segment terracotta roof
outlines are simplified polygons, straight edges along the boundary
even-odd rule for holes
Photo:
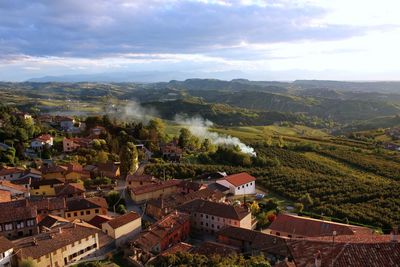
[[[4,202],[8,202],[11,201],[11,193],[9,191],[0,189],[0,203]]]
[[[394,266],[400,266],[400,243],[396,242],[376,243],[363,243],[341,242],[335,242],[303,240],[296,239],[298,240],[289,239],[287,243],[296,266],[300,267],[313,266],[315,260],[315,256],[319,253],[321,260],[321,266],[343,267],[342,266],[362,267],[366,266],[371,267]]]
[[[100,229],[102,228],[102,224],[111,220],[112,220],[112,218],[108,216],[104,215],[97,215],[91,219],[88,223]]]
[[[284,260],[285,261],[281,261],[275,264],[274,267],[296,267],[295,263],[293,262],[288,261]]]
[[[179,187],[192,190],[195,191],[199,191],[202,186],[202,184],[196,182],[190,181],[182,181],[179,183]]]
[[[57,198],[43,198],[39,199],[35,198],[30,198],[32,199],[27,200],[28,204],[33,205],[31,206],[36,206],[39,211],[44,210],[52,211],[57,210],[61,210],[66,209],[66,203],[64,198],[59,198],[55,197]]]
[[[49,229],[54,228],[52,227],[57,226],[61,223],[62,224],[68,223],[70,222],[66,219],[59,216],[53,215],[48,215],[42,219],[38,224],[39,227],[45,227]]]
[[[209,184],[208,184],[207,188],[211,189],[212,190],[217,190],[221,192],[225,192],[230,190],[229,188],[217,183],[211,183]]]
[[[67,169],[66,167],[58,165],[44,165],[46,166],[42,166],[40,169],[42,173],[42,174],[53,173],[64,173]]]
[[[226,218],[237,220],[240,220],[250,214],[250,211],[244,208],[238,206],[234,206],[222,203],[214,202],[200,199],[196,199],[191,201],[177,207],[177,209],[183,212],[195,212]]]
[[[158,180],[158,179],[151,175],[144,174],[142,175],[133,174],[128,174],[126,178],[127,183],[128,182],[132,181],[137,182],[149,182]]]
[[[6,180],[2,180],[1,182],[0,180],[0,186],[1,186],[12,189],[18,191],[24,192],[28,192],[28,189],[23,186],[16,184],[13,183]]]
[[[280,235],[284,233],[293,235],[298,236],[307,237],[328,236],[332,236],[334,230],[336,231],[336,235],[353,235],[359,232],[364,234],[368,233],[372,234],[373,230],[363,227],[353,226],[329,221],[325,221],[306,217],[283,213],[280,213],[268,228],[274,232],[280,232]]]
[[[183,242],[180,242],[162,252],[160,255],[164,255],[175,254],[178,252],[189,252],[193,247],[193,246],[187,243]]]
[[[94,198],[89,198],[69,199],[67,201],[67,210],[70,211],[99,208],[106,208],[107,210],[108,206],[107,203],[105,199],[101,197],[92,197]]]
[[[37,210],[36,207],[23,206],[15,207],[12,202],[7,202],[5,203],[1,203],[0,212],[0,223],[14,222],[15,221],[31,219],[36,219],[37,214]]]
[[[152,205],[157,207],[158,208],[163,208],[161,207],[167,208],[171,207],[175,208],[177,206],[185,203],[195,199],[203,199],[208,200],[219,201],[225,197],[221,192],[217,191],[213,191],[207,188],[198,191],[192,192],[191,192],[185,195],[180,194],[182,193],[177,193],[169,196],[151,200],[147,201],[147,205]]]
[[[140,218],[140,215],[135,212],[131,211],[131,212],[125,214],[117,217],[107,222],[105,222],[111,226],[111,228],[116,229],[127,224]]]
[[[117,171],[119,167],[120,166],[118,166],[112,162],[108,163],[97,164],[97,167],[98,171],[103,172],[101,171],[106,172],[113,172],[113,173],[117,172]]]
[[[135,187],[131,188],[132,193],[135,195],[145,194],[146,193],[155,191],[170,187],[176,186],[179,184],[179,180],[171,179],[173,180],[169,180],[162,182]]]
[[[69,183],[67,184],[58,185],[54,186],[55,192],[57,197],[67,197],[70,195],[77,194],[81,194],[85,192],[86,191],[82,183]]]
[[[2,236],[0,236],[0,253],[3,253],[13,248],[13,243],[9,240],[6,238]]]
[[[272,235],[253,230],[246,229],[238,227],[228,226],[222,229],[217,233],[218,237],[222,236],[230,239],[242,242],[248,242],[251,246],[252,249],[259,250],[273,254],[282,256],[286,257],[290,254],[284,238],[282,238]]]
[[[8,175],[18,173],[23,173],[25,170],[21,168],[11,167],[6,167],[0,170],[0,176]]]
[[[137,247],[138,247],[146,251],[150,251],[166,237],[171,233],[175,232],[175,231],[183,226],[187,221],[188,223],[190,219],[188,214],[178,212],[176,213],[172,213],[168,215],[162,219],[151,225],[148,230],[144,231],[130,243]]]
[[[219,243],[208,241],[202,243],[199,247],[196,247],[192,249],[191,253],[196,254],[200,254],[208,256],[216,255],[227,256],[234,254],[240,253],[240,251],[238,248],[231,246]]]
[[[44,142],[50,141],[53,137],[51,135],[47,134],[42,134],[44,135],[41,135],[34,139],[35,140],[39,141]]]
[[[22,258],[26,258],[30,257],[35,259],[53,252],[54,251],[61,248],[95,234],[99,232],[98,230],[92,228],[84,227],[77,225],[72,224],[62,228],[61,234],[58,229],[30,237],[25,238],[14,241],[15,251],[19,250],[18,255]]]
[[[227,176],[221,179],[221,180],[225,180],[227,181],[236,187],[255,181],[256,181],[256,178],[252,176],[245,172],[243,172],[241,173],[235,174]]]

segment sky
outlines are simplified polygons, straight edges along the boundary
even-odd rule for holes
[[[196,77],[196,73],[213,78],[225,78],[227,73],[238,78],[257,80],[329,79],[334,80],[400,80],[400,17],[398,13],[400,2],[396,0],[279,0],[273,1],[251,0],[85,0],[2,0],[0,4],[0,81],[23,81],[34,77],[72,75],[79,74],[153,72],[177,72]]]

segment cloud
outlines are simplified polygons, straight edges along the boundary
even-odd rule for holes
[[[98,57],[129,53],[204,53],[213,50],[216,46],[227,47],[236,46],[243,42],[256,43],[286,42],[304,40],[332,40],[345,38],[363,33],[363,27],[350,27],[342,25],[327,24],[315,26],[313,21],[327,14],[323,8],[312,5],[292,5],[285,1],[276,1],[275,5],[264,1],[172,1],[141,0],[125,1],[93,0],[51,1],[47,0],[35,1],[14,0],[0,5],[0,20],[1,52],[34,56],[91,57]]]

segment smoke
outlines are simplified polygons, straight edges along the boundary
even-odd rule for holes
[[[129,121],[136,120],[142,122],[146,124],[152,119],[159,116],[156,110],[152,108],[143,107],[141,104],[133,100],[125,101],[125,103],[120,103],[117,105],[110,103],[105,107],[105,113],[112,117],[125,121]]]
[[[210,132],[209,129],[213,124],[211,121],[204,119],[200,117],[187,118],[179,114],[175,116],[175,122],[187,128],[192,134],[201,139],[209,139],[213,144],[218,145],[230,145],[237,146],[244,153],[248,154],[252,156],[256,156],[256,153],[253,148],[241,142],[238,138],[227,135],[221,135],[215,132]]]

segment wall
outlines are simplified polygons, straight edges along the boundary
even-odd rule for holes
[[[72,211],[66,211],[65,214],[65,218],[71,221],[72,221],[75,219],[81,219],[85,221],[89,221],[90,220],[97,215],[107,215],[107,209],[103,208],[94,208],[96,209],[91,209]],[[98,211],[96,214],[96,210],[98,210]]]
[[[40,189],[34,189],[32,186],[29,193],[33,196],[38,196],[42,195],[49,196],[55,196],[55,191],[53,185],[42,185],[38,188]]]
[[[116,239],[116,246],[120,246],[126,242],[127,240],[132,238],[139,234],[141,231],[141,219],[139,216],[139,218],[135,220],[116,229],[114,229],[107,223],[102,224],[102,231],[114,239]]]
[[[243,195],[254,194],[256,193],[255,186],[255,181],[248,183],[243,185],[238,188],[239,187],[235,187],[235,195]]]
[[[156,199],[160,197],[161,196],[167,196],[176,193],[178,189],[178,187],[174,185],[174,186],[169,187],[146,193],[138,195],[131,194],[132,196],[132,200],[136,202],[137,203],[144,202],[151,199]]]
[[[0,267],[6,267],[11,266],[11,257],[12,259],[11,255],[13,254],[13,249],[9,249],[11,250],[8,250],[4,252],[0,253]]]

